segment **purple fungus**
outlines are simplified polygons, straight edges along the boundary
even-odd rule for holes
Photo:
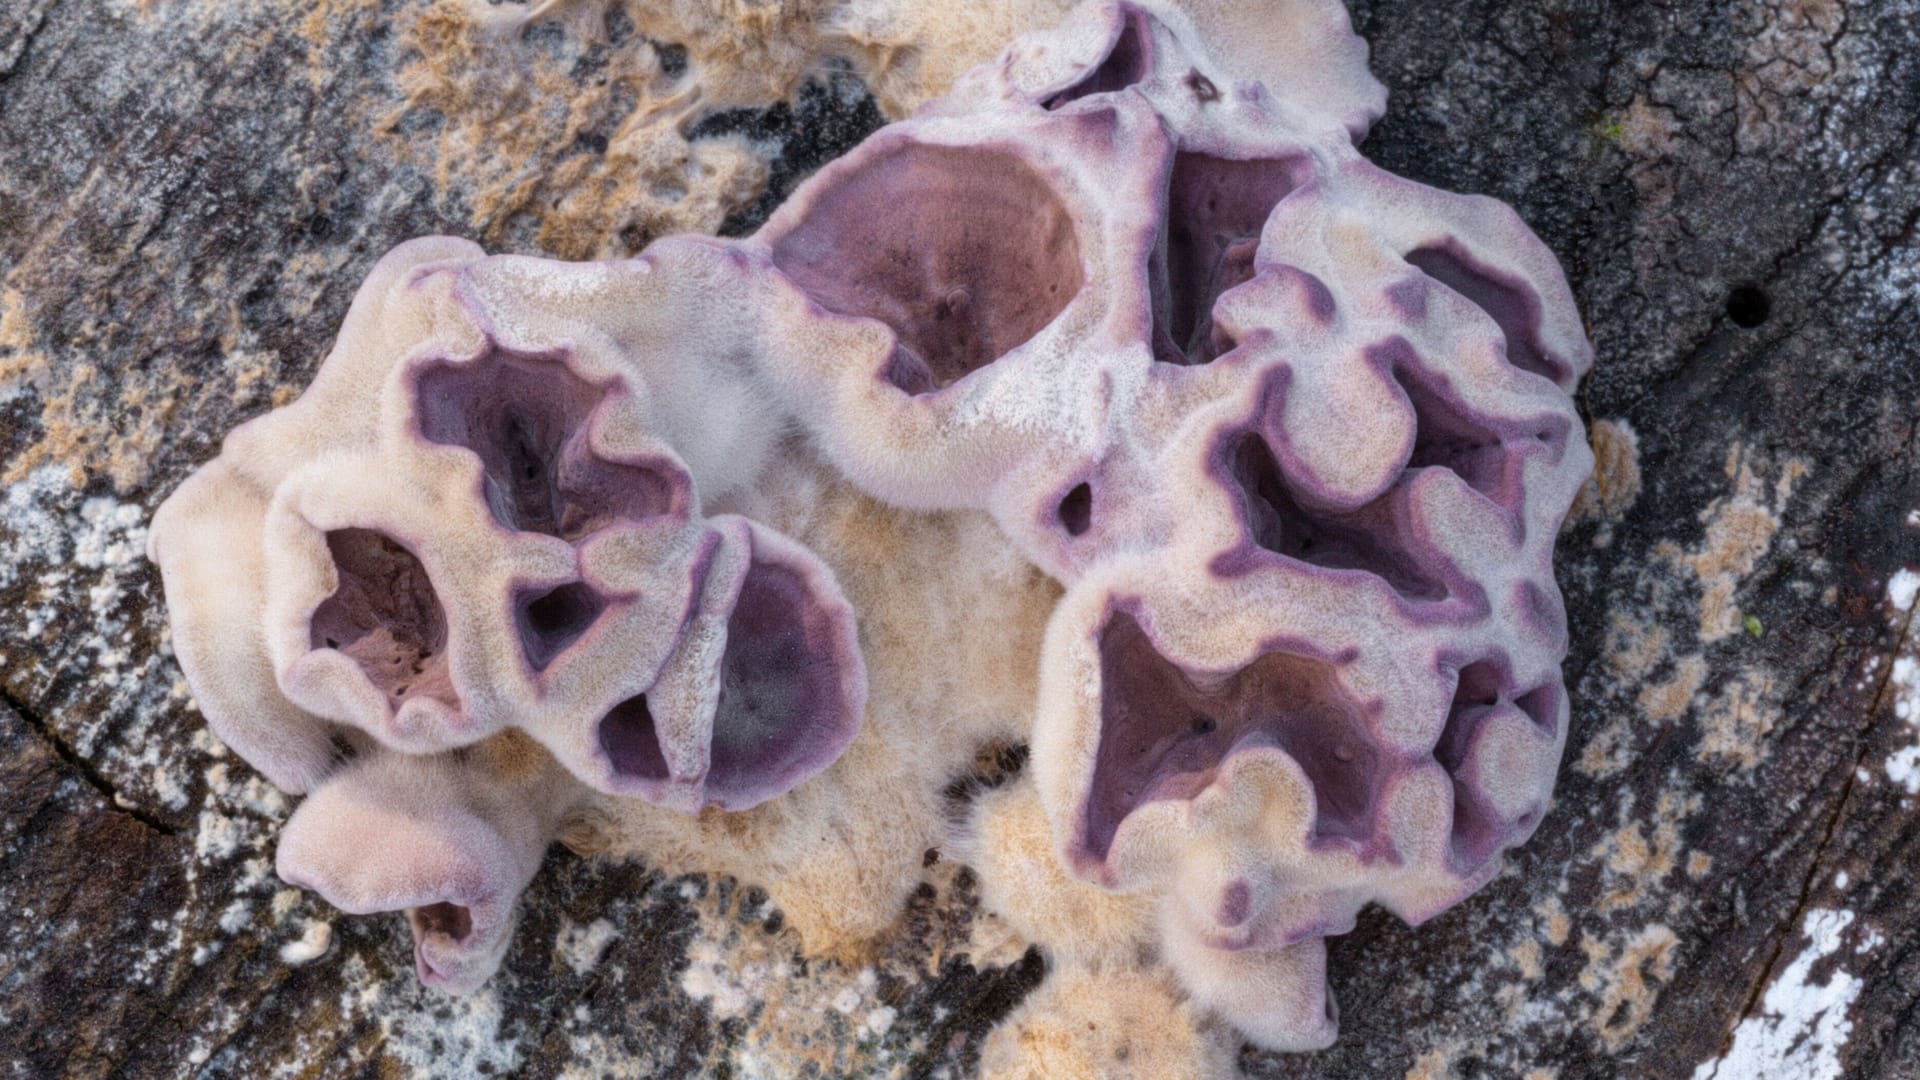
[[[353,659],[396,710],[409,698],[433,698],[449,704],[457,704],[448,667],[446,617],[421,560],[392,538],[371,529],[351,528],[328,532],[325,540],[339,579],[337,589],[314,611],[310,627],[311,648],[338,650]]]
[[[856,166],[824,173],[805,219],[774,242],[773,263],[821,306],[835,313],[876,318],[896,332],[898,355],[889,363],[888,378],[905,392],[922,393],[949,385],[1027,342],[1061,312],[1084,285],[1079,245],[1070,211],[1041,174],[1015,154],[989,147],[963,148],[894,141],[859,159]]]
[[[1477,261],[1455,240],[1409,252],[1405,260],[1486,312],[1503,333],[1508,361],[1519,368],[1560,382],[1574,374],[1568,364],[1547,351],[1541,339],[1542,307],[1537,293],[1524,280],[1499,272]]]
[[[1085,823],[1087,849],[1097,859],[1104,859],[1122,820],[1138,806],[1161,799],[1191,799],[1213,782],[1231,754],[1258,749],[1278,750],[1295,760],[1312,783],[1317,811],[1312,835],[1320,842],[1363,844],[1371,834],[1378,787],[1380,754],[1367,734],[1359,708],[1338,688],[1333,663],[1277,650],[1266,652],[1242,669],[1222,675],[1188,673],[1162,656],[1133,614],[1116,609],[1099,639],[1102,688],[1099,747]]]
[[[1175,364],[1204,364],[1231,348],[1231,342],[1216,333],[1211,312],[1220,295],[1255,276],[1254,256],[1264,224],[1278,203],[1302,183],[1308,172],[1306,163],[1296,159],[1233,160],[1189,152],[1175,154],[1170,175],[1161,251],[1154,256],[1152,282],[1156,359]]]
[[[709,800],[725,808],[745,808],[784,792],[837,757],[858,728],[864,694],[857,692],[861,668],[850,648],[844,608],[823,599],[807,567],[758,546],[727,627],[727,643],[721,663],[719,699],[714,719],[707,788]]]
[[[562,360],[493,351],[472,362],[429,364],[418,374],[416,395],[420,431],[431,442],[464,447],[481,458],[483,493],[494,518],[507,529],[548,534],[573,542],[610,525],[686,512],[685,484],[669,470],[607,460],[589,445],[589,424],[606,391],[579,378]]]

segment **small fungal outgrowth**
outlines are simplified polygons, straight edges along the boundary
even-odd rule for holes
[[[415,240],[384,258],[361,289],[331,355],[301,400],[242,427],[161,509],[153,529],[182,665],[215,732],[302,803],[281,841],[280,872],[350,912],[408,911],[421,979],[456,992],[479,986],[508,949],[515,905],[551,839],[754,880],[812,948],[843,947],[888,925],[938,849],[973,862],[995,914],[1055,959],[1063,989],[1120,968],[1139,1001],[1096,1009],[1059,988],[1061,1009],[1169,1017],[1185,1059],[1227,1062],[1209,1015],[1271,1050],[1313,1050],[1337,1037],[1326,944],[1373,902],[1417,924],[1476,891],[1545,815],[1567,729],[1566,616],[1553,575],[1554,538],[1594,463],[1571,393],[1593,358],[1559,264],[1508,207],[1396,178],[1354,148],[1385,102],[1339,4],[1307,0],[1254,23],[1157,4],[1090,0],[808,179],[755,236],[664,239],[623,263],[573,264],[485,254],[463,240]],[[942,799],[984,747],[1030,743],[1028,774],[954,817]],[[1028,1010],[1019,1039],[1067,1061],[1102,1052]]]

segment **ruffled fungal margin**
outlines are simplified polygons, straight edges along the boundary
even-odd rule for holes
[[[351,911],[410,910],[422,979],[458,991],[484,981],[508,947],[514,901],[564,821],[597,823],[598,846],[762,880],[811,949],[833,949],[881,932],[917,880],[924,848],[947,842],[980,866],[983,897],[1075,978],[1151,955],[1141,994],[1180,997],[1179,1025],[1214,1013],[1261,1047],[1308,1050],[1335,1038],[1325,944],[1372,901],[1418,923],[1475,891],[1543,817],[1566,733],[1565,618],[1551,569],[1554,537],[1593,460],[1570,395],[1592,356],[1554,256],[1500,203],[1427,189],[1372,167],[1353,146],[1382,105],[1338,4],[1298,0],[1258,27],[1165,5],[1089,0],[1058,29],[1027,38],[805,183],[755,237],[663,240],[630,262],[572,265],[484,254],[459,240],[415,240],[384,258],[363,286],[315,385],[295,404],[247,424],[161,508],[153,530],[181,662],[214,731],[285,790],[308,793],[280,848],[281,872]],[[1030,739],[1033,779],[977,806],[954,836],[938,795],[984,742]]]

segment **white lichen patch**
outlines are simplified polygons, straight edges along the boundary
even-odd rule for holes
[[[602,1080],[606,1077],[640,1077],[656,1075],[662,1071],[660,1063],[643,1047],[638,1048],[626,1045],[617,1036],[599,1032],[587,1031],[571,1035],[569,1043],[572,1059],[558,1075],[559,1080]]]
[[[1909,795],[1920,794],[1920,643],[1914,642],[1910,624],[1916,596],[1920,591],[1920,573],[1904,569],[1891,576],[1887,588],[1887,599],[1894,611],[1893,620],[1902,637],[1902,654],[1893,657],[1883,692],[1894,717],[1913,741],[1894,750],[1884,762],[1884,772],[1889,781],[1901,787]]]
[[[785,961],[736,963],[717,942],[703,938],[688,948],[689,963],[680,981],[682,991],[693,999],[707,1002],[716,1016],[723,1018],[746,1015],[756,1005],[764,1001],[774,984],[789,979],[792,967]]]
[[[243,899],[236,899],[223,910],[218,921],[219,928],[225,933],[231,935],[238,934],[251,923],[253,914],[251,904]]]
[[[876,999],[877,973],[870,967],[851,969],[836,963],[799,964],[790,937],[757,932],[751,912],[736,912],[737,898],[722,897],[720,889],[708,889],[696,905],[701,917],[701,936],[688,947],[689,964],[681,979],[681,989],[690,997],[706,1003],[717,1017],[754,1016],[758,1034],[748,1050],[765,1065],[780,1060],[797,1069],[803,1061],[832,1062],[842,1034],[883,1034],[892,1020],[868,1033],[867,1015],[883,1005]]]
[[[65,471],[46,465],[6,488],[5,500],[0,501],[0,588],[16,584],[25,568],[37,564],[47,568],[66,563],[69,550],[66,540],[71,534],[59,503],[71,500],[72,492]]]
[[[513,989],[504,978],[470,995],[454,996],[424,987],[412,979],[394,979],[392,971],[372,969],[359,955],[349,954],[339,969],[344,988],[336,1005],[344,1023],[369,1020],[377,1029],[382,1075],[421,1077],[517,1075],[525,1066],[529,1047],[507,1005]],[[405,933],[395,924],[392,929],[403,938]]]
[[[53,736],[90,761],[113,784],[118,804],[135,809],[185,811],[193,800],[194,749],[183,741],[163,736],[161,724],[178,709],[170,695],[179,677],[168,650],[162,614],[150,591],[154,582],[144,561],[148,510],[139,503],[107,497],[84,497],[73,488],[66,470],[52,464],[27,472],[0,492],[0,590],[10,597],[4,633],[10,647],[0,673],[10,693],[31,705],[45,702],[55,719]],[[70,688],[68,697],[46,700],[57,679]]]
[[[595,967],[608,946],[618,934],[614,924],[605,918],[598,918],[585,925],[568,922],[563,925],[555,945],[555,951],[576,974],[583,974]]]
[[[85,528],[73,536],[72,564],[82,568],[99,569],[126,567],[143,557],[147,533],[145,509],[136,504],[122,503],[109,497],[88,498],[81,504],[79,517]]]
[[[1816,983],[1812,974],[1816,963],[1839,952],[1844,942],[1843,932],[1855,921],[1853,911],[1814,909],[1808,912],[1800,928],[1808,943],[1766,989],[1758,1014],[1742,1020],[1734,1031],[1733,1044],[1723,1057],[1699,1065],[1692,1080],[1770,1080],[1791,1077],[1795,1080],[1834,1080],[1842,1075],[1840,1054],[1854,1026],[1848,1012],[1864,986],[1864,980],[1838,966]]]
[[[504,1034],[505,1011],[499,993],[490,987],[468,996],[452,997],[422,988],[408,987],[409,1011],[377,1011],[385,1034],[388,1057],[414,1069],[417,1076],[440,1076],[509,1075],[519,1068],[525,1055],[520,1041]]]
[[[1920,594],[1920,572],[1902,568],[1889,579],[1888,590],[1889,601],[1897,611],[1907,612],[1912,610],[1917,594]]]
[[[745,1018],[748,1022],[740,1039],[726,1048],[726,1058],[739,1076],[788,1077],[812,1071],[822,1075],[890,1075],[909,1059],[926,1052],[927,1025],[901,1023],[901,1009],[886,991],[889,985],[922,980],[964,951],[964,942],[939,933],[908,949],[867,957],[862,962],[802,958],[793,929],[767,930],[767,921],[776,912],[752,890],[688,878],[674,892],[690,893],[699,931],[686,948],[688,963],[678,982],[681,993],[705,1006],[716,1019]],[[930,870],[928,881],[937,889],[936,909],[951,904],[955,865],[944,861]],[[600,1047],[607,1053],[636,1052],[638,1047]]]
[[[1894,714],[1916,738],[1920,738],[1920,664],[1912,654],[1895,658],[1887,686]],[[1888,778],[1911,794],[1920,794],[1920,742],[1897,749],[1887,760],[1884,767]]]

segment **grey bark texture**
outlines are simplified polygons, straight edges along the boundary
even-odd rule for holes
[[[1330,951],[1343,1034],[1333,1049],[1305,1057],[1242,1052],[1249,1074],[1272,1077],[1920,1076],[1920,813],[1920,679],[1907,566],[1920,566],[1920,8],[1910,0],[1355,0],[1351,10],[1393,100],[1364,149],[1382,165],[1421,181],[1509,201],[1564,260],[1600,357],[1580,392],[1602,468],[1560,541],[1571,633],[1572,734],[1552,813],[1491,887],[1419,929],[1374,911]],[[561,191],[501,202],[502,183],[419,151],[459,122],[417,94],[418,40],[391,32],[399,4],[257,1],[206,17],[198,4],[24,0],[0,10],[0,845],[0,1071],[23,1076],[527,1074],[745,1075],[770,1040],[805,1048],[821,1075],[968,1072],[988,1029],[1045,976],[1042,956],[977,968],[958,954],[973,915],[969,874],[956,869],[926,888],[865,978],[784,953],[779,916],[755,887],[551,855],[500,980],[479,1000],[454,1001],[415,986],[400,918],[347,919],[272,877],[273,834],[290,805],[206,735],[167,648],[158,575],[140,554],[150,511],[234,426],[307,383],[363,273],[387,247],[417,234],[469,234],[496,248],[581,257],[637,250],[672,216],[581,239]],[[742,139],[770,163],[768,181],[719,208],[729,231],[751,228],[801,173],[852,144],[882,118],[849,73],[834,70],[787,106],[695,116],[686,143]],[[798,1033],[690,991],[696,940],[765,959],[770,978],[859,1002]],[[566,69],[585,88],[631,40],[617,27]],[[588,131],[565,155],[604,153],[607,134]],[[565,52],[558,28],[525,47]]]

